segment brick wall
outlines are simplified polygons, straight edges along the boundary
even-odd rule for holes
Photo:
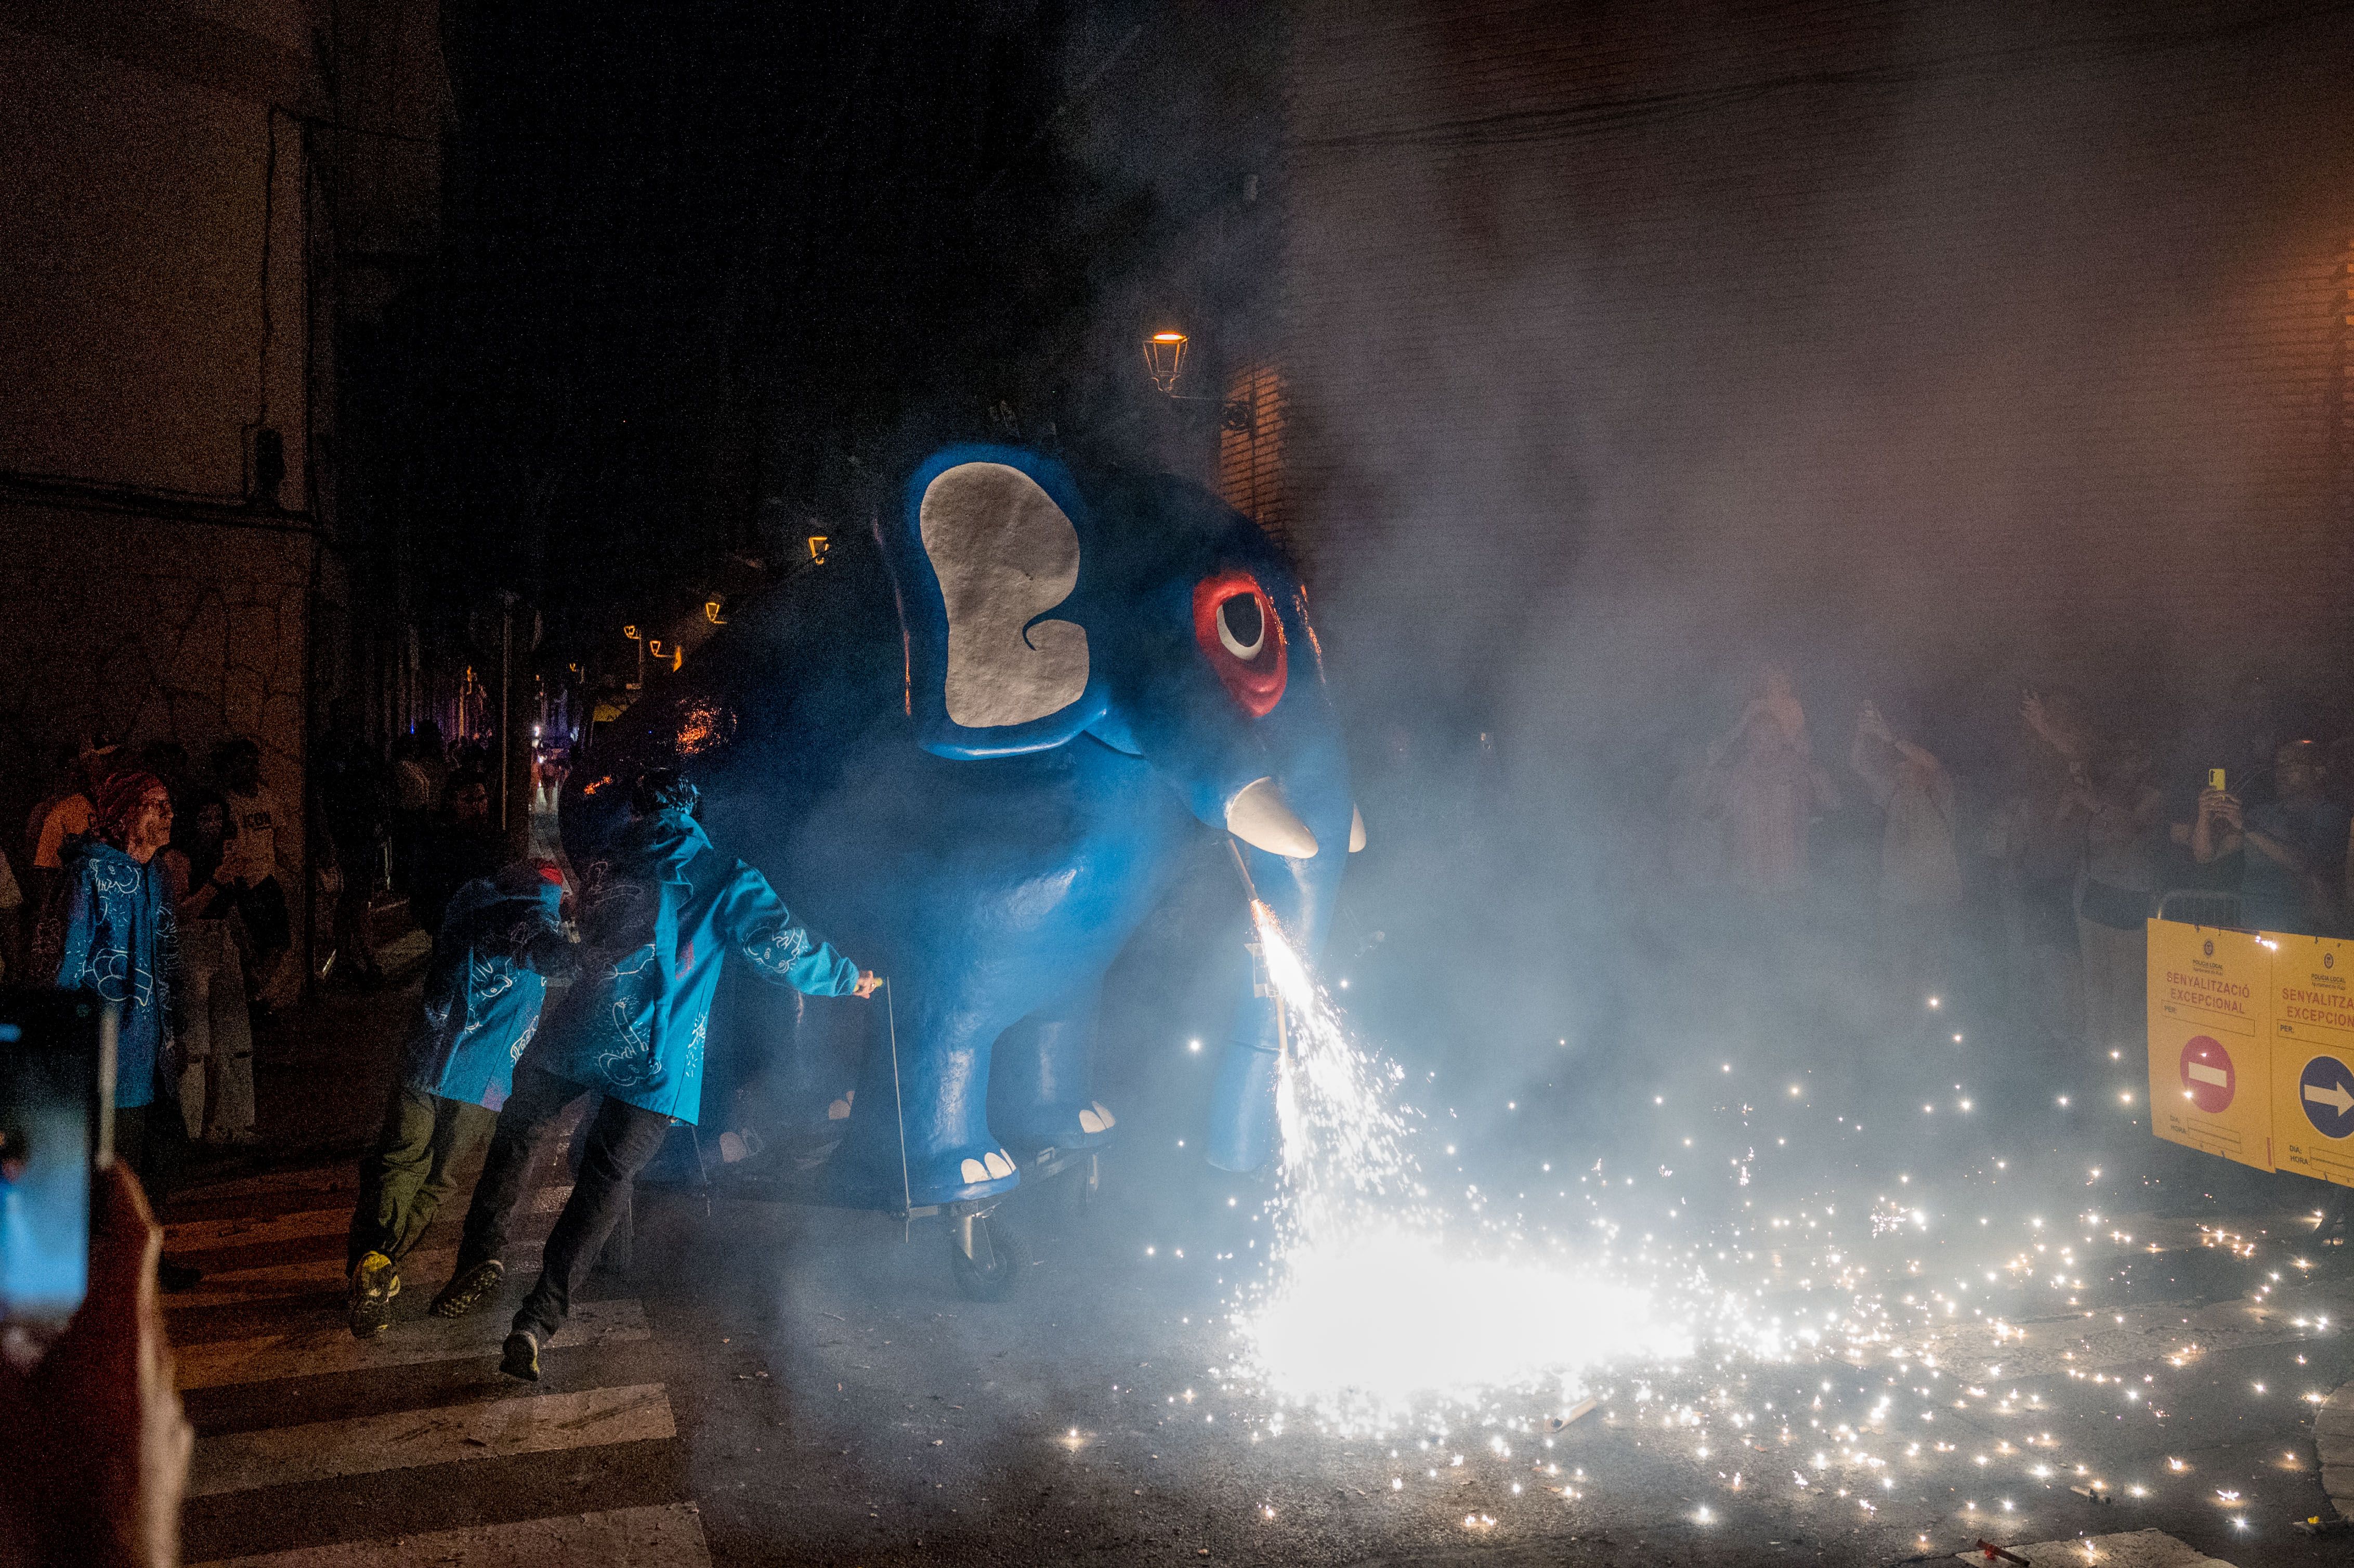
[[[2266,5],[1896,6],[1829,1],[1700,5],[1299,0],[1289,51],[1283,374],[1289,525],[1312,565],[1337,640],[1356,641],[1375,680],[1480,669],[1546,640],[1676,671],[1766,650],[1903,673],[2056,669],[2095,680],[2188,681],[2262,655],[2317,675],[2345,650],[2349,597],[2344,404],[2354,282],[2354,26],[2344,16],[2277,24]]]

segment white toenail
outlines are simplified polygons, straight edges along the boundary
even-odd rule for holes
[[[830,1103],[827,1114],[829,1119],[844,1119],[852,1113],[852,1106],[849,1097],[845,1097]]]
[[[960,1174],[966,1183],[977,1183],[988,1179],[991,1174],[980,1160],[968,1158],[961,1160]]]
[[[1000,1152],[992,1150],[984,1156],[984,1161],[989,1173],[992,1177],[1002,1178],[1013,1174],[1014,1167],[1009,1158]]]

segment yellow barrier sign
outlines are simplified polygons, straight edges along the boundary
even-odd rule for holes
[[[2280,1170],[2354,1186],[2354,942],[2321,938],[2267,934],[2271,951],[2271,1011],[2274,1027],[2271,1099],[2274,1157]]]
[[[2273,1096],[2269,1017],[2270,949],[2256,934],[2154,920],[2148,923],[2149,1031],[2149,1094],[2153,1130],[2161,1138],[2265,1171],[2273,1171]]]

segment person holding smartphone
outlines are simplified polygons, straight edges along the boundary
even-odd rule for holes
[[[119,1009],[113,1150],[144,1184],[151,1202],[160,1204],[167,1194],[187,1140],[180,1112],[176,1041],[179,987],[176,923],[171,893],[156,856],[172,836],[173,810],[168,787],[153,774],[135,772],[111,776],[97,788],[91,835],[73,851],[66,864],[62,948],[53,982],[61,990],[88,991]],[[199,1277],[196,1270],[164,1262],[160,1275],[165,1289],[187,1289]]]

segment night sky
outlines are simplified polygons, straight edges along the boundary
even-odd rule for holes
[[[715,4],[455,8],[445,25],[459,115],[449,195],[450,240],[439,275],[404,298],[380,333],[345,345],[365,392],[346,428],[386,427],[387,493],[366,511],[388,520],[362,547],[389,553],[406,530],[423,613],[455,616],[495,588],[512,585],[547,608],[555,647],[611,652],[606,622],[672,614],[722,556],[796,543],[807,516],[840,504],[851,454],[874,455],[908,428],[971,434],[998,400],[1040,406],[1081,336],[1089,286],[1122,259],[1106,237],[1140,231],[1149,196],[1112,187],[1069,158],[1066,45],[1102,32],[1103,7],[1078,23],[1055,0],[959,6]]]

